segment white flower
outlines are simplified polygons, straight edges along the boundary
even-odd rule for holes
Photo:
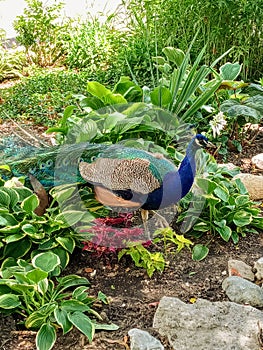
[[[219,113],[215,115],[211,121],[209,123],[212,129],[213,133],[213,137],[219,136],[221,132],[227,124],[227,122],[225,119],[225,114],[224,116],[223,112],[219,112]]]

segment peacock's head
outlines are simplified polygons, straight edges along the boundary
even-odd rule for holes
[[[215,148],[215,145],[208,140],[205,136],[201,134],[197,134],[194,138],[194,143],[195,141],[196,146],[203,148]]]

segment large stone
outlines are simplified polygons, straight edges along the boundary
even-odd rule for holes
[[[228,262],[228,266],[229,276],[238,276],[246,279],[252,281],[254,281],[255,277],[253,272],[252,271],[252,267],[240,260],[232,259],[231,258]]]
[[[255,274],[256,279],[260,281],[263,280],[263,257],[261,257],[261,258],[257,260],[254,264]]]
[[[147,332],[136,328],[132,328],[128,333],[130,337],[130,346],[131,350],[164,350],[164,348],[160,341],[152,336]]]
[[[251,161],[253,165],[254,165],[258,168],[262,170],[263,170],[263,153],[259,154],[255,155],[257,156],[252,157]]]
[[[251,199],[254,200],[259,200],[263,199],[263,176],[260,176],[247,173],[240,173],[233,177],[233,180],[237,178],[239,178],[245,186],[248,192]]]
[[[229,299],[234,302],[241,304],[248,304],[255,307],[263,307],[263,289],[257,285],[240,277],[236,276],[230,276],[225,279],[222,284],[223,289],[226,293]]]
[[[259,341],[260,337],[260,328],[263,324],[263,313],[260,311],[250,306],[245,306],[230,302],[212,302],[199,298],[195,304],[187,304],[181,301],[177,298],[163,297],[160,302],[157,310],[155,314],[153,326],[157,329],[160,334],[167,337],[174,350],[187,350],[191,349],[198,350],[260,350],[261,348]]]

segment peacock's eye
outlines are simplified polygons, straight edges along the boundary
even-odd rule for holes
[[[81,156],[78,161],[79,163],[84,162],[84,160]]]
[[[69,164],[69,159],[67,158],[63,159],[62,162],[63,166],[68,166]]]
[[[94,162],[96,160],[96,156],[92,156],[91,158],[91,162]]]

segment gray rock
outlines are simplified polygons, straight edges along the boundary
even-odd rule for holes
[[[263,153],[259,154],[255,155],[257,156],[252,157],[251,161],[252,163],[253,164],[258,168],[262,170],[263,170]]]
[[[231,258],[228,262],[228,266],[229,276],[238,276],[246,279],[252,281],[254,281],[255,277],[254,273],[252,271],[252,267],[240,260],[232,259]]]
[[[132,328],[128,333],[130,337],[130,346],[131,350],[164,350],[164,348],[160,341],[152,336],[147,332],[136,328]]]
[[[261,258],[257,260],[254,264],[254,269],[256,270],[255,275],[256,279],[259,280],[263,280],[263,257],[261,257]]]
[[[259,200],[263,199],[263,176],[260,176],[247,173],[240,173],[233,177],[233,181],[234,180],[237,178],[239,178],[245,186],[248,192],[251,199],[254,200]]]
[[[239,305],[231,302],[212,302],[205,300],[199,298],[195,304],[187,304],[176,298],[167,297],[163,297],[160,302],[154,318],[154,326],[160,334],[167,337],[172,347],[176,350],[187,350],[191,349],[200,350],[261,350],[258,338],[260,334],[259,327],[263,325],[263,313],[260,311],[250,306]]]
[[[257,285],[240,277],[236,276],[230,276],[225,279],[222,284],[222,287],[231,301],[241,304],[248,304],[255,307],[263,307],[263,289]]]

